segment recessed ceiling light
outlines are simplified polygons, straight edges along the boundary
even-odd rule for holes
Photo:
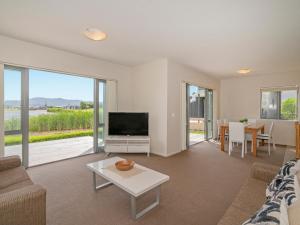
[[[106,39],[107,36],[106,33],[105,33],[100,30],[96,28],[87,28],[84,32],[85,36],[90,39],[96,41],[101,41],[105,39]]]
[[[251,70],[249,69],[241,69],[237,71],[237,73],[242,74],[247,74],[251,72]]]

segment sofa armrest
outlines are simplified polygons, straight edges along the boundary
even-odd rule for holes
[[[281,167],[269,164],[258,163],[254,163],[252,166],[251,171],[251,177],[255,178],[256,179],[264,181],[268,183],[270,183],[274,177],[275,177],[278,172],[280,168]]]
[[[0,225],[46,225],[46,190],[39,185],[29,185],[29,186],[13,191],[0,194],[0,210],[1,214],[0,219]]]
[[[10,156],[6,157],[0,157],[0,172],[6,170],[14,168],[21,166],[21,160],[19,156]]]

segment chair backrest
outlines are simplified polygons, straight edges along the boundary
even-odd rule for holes
[[[273,136],[274,122],[272,121],[270,126],[268,135],[271,137]]]
[[[248,123],[256,123],[257,121],[257,119],[251,118],[249,120],[248,118]]]
[[[225,123],[228,123],[230,121],[227,119],[223,119],[224,124]]]
[[[243,123],[237,122],[229,122],[229,138],[231,141],[235,141],[244,142],[245,138],[245,125]]]

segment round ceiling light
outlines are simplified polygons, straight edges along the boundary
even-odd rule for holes
[[[84,35],[88,38],[95,41],[101,41],[107,38],[107,37],[106,33],[105,33],[100,30],[96,28],[88,28],[84,31]]]
[[[242,74],[247,74],[251,72],[251,70],[249,69],[244,69],[246,68],[242,69],[241,69],[237,71],[237,73]]]

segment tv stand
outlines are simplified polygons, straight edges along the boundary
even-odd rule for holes
[[[105,139],[105,152],[108,153],[147,153],[147,156],[151,155],[150,154],[150,137],[148,136],[107,136]]]

